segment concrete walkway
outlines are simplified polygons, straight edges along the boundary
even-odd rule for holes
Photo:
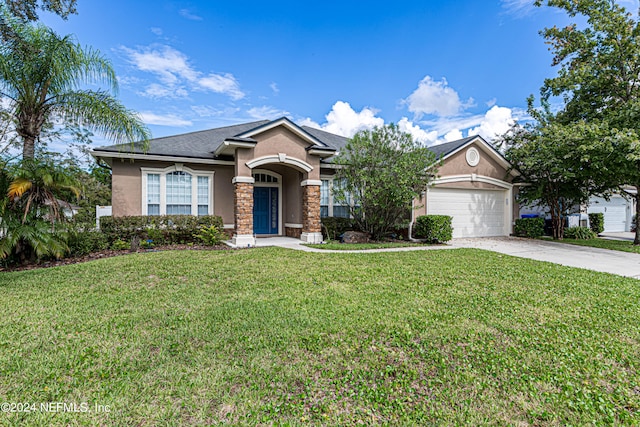
[[[302,244],[298,239],[283,237],[276,237],[272,238],[256,238],[256,247],[276,246],[309,252],[324,253],[360,253],[383,252],[397,252],[421,250],[435,250],[465,248],[474,248],[487,250],[518,257],[548,262],[595,271],[610,273],[627,277],[640,278],[640,254],[631,253],[579,246],[547,241],[507,237],[455,239],[449,244],[445,245],[391,248],[385,249],[359,250],[354,251],[346,250],[337,251],[311,248]]]

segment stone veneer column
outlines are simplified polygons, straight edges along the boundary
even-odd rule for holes
[[[300,183],[303,188],[302,207],[302,227],[301,240],[308,243],[321,243],[323,239],[321,231],[320,202],[321,196],[320,197],[321,180],[305,180]]]
[[[232,179],[235,188],[234,195],[234,222],[235,232],[232,240],[234,245],[238,247],[246,247],[255,246],[255,237],[253,231],[253,208],[254,202],[253,198],[254,178],[250,177],[237,176]]]

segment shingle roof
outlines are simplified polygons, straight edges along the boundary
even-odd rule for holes
[[[446,143],[434,145],[427,148],[434,153],[438,159],[446,156],[451,153],[457,150],[472,140],[477,138],[479,136],[472,136],[462,139],[453,141]]]
[[[145,154],[142,144],[137,142],[133,144],[133,151],[131,144],[121,144],[99,147],[93,150],[97,152],[132,152],[137,154],[160,155],[197,158],[212,159],[217,148],[226,140],[254,141],[250,139],[237,137],[254,129],[265,126],[272,122],[267,120],[253,122],[171,136],[156,138],[149,141],[149,147]],[[304,131],[327,146],[325,149],[332,151],[342,149],[348,140],[343,137],[306,126],[300,126]]]

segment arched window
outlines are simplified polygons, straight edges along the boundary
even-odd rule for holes
[[[213,172],[205,171],[197,171],[177,165],[164,169],[142,168],[142,215],[213,215],[212,196]]]

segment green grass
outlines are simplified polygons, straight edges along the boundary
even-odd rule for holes
[[[577,239],[564,239],[558,242],[582,246],[592,247],[605,249],[621,251],[635,253],[640,253],[640,246],[634,246],[632,241],[613,240],[601,238],[596,238],[592,239],[585,240]]]
[[[364,250],[379,249],[398,248],[405,247],[424,246],[424,243],[400,242],[386,242],[364,243],[350,243],[330,242],[323,244],[307,244],[306,246],[318,249],[329,250]]]
[[[3,314],[0,318],[0,400],[7,402],[61,402],[109,405],[109,413],[0,413],[0,425],[204,425],[228,423],[234,425],[376,425],[570,425],[640,425],[640,286],[637,280],[521,259],[473,249],[384,253],[322,254],[268,248],[236,251],[194,251],[135,254],[57,268],[0,274]]]

